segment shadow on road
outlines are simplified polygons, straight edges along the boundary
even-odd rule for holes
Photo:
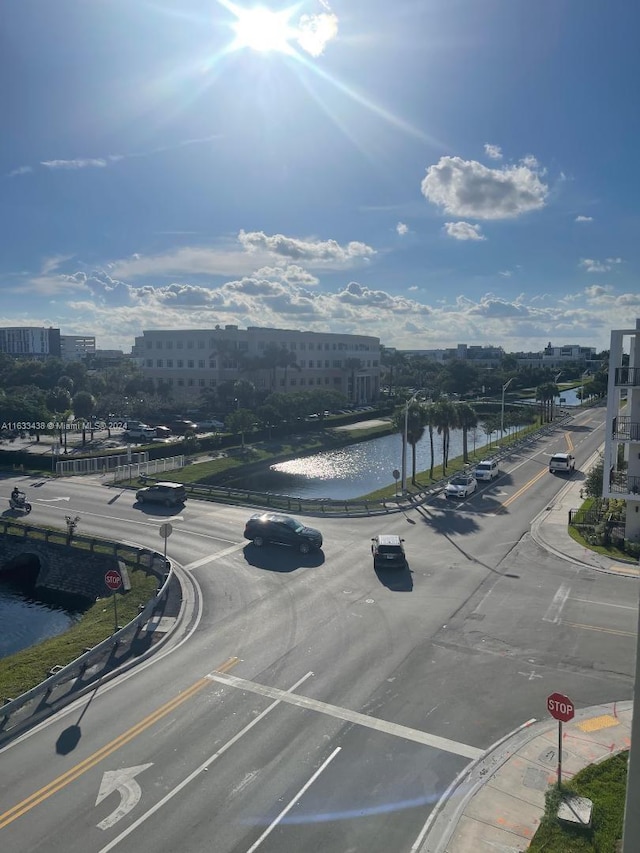
[[[403,569],[393,568],[383,568],[381,567],[375,568],[375,572],[380,582],[391,591],[402,592],[413,592],[413,580],[412,573],[407,563]]]
[[[296,550],[284,547],[268,545],[257,547],[252,543],[248,543],[243,550],[246,562],[251,565],[263,570],[284,573],[293,572],[300,568],[317,568],[325,562],[325,556],[322,550],[313,551],[308,554],[303,554]]]

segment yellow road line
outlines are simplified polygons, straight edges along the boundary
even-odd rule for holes
[[[548,471],[545,467],[536,475],[502,503],[496,512],[499,512],[506,508],[519,497],[535,484],[540,479],[547,475]]]
[[[170,713],[194,695],[206,685],[211,685],[211,680],[205,677],[200,679],[184,691],[150,714],[131,728],[64,773],[7,811],[0,815],[0,830],[35,807],[92,768],[101,761],[132,740],[156,722]],[[238,658],[231,658],[218,669],[222,672],[228,670],[238,662]]]
[[[575,449],[573,443],[571,434],[569,432],[565,433],[565,438],[567,443],[568,449],[570,452],[574,450]]]

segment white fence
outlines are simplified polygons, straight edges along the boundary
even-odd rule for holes
[[[162,458],[154,460],[147,460],[136,462],[132,460],[131,463],[126,462],[113,469],[113,476],[114,482],[126,478],[132,479],[142,476],[152,476],[160,474],[167,471],[179,469],[185,466],[185,455],[178,455],[172,457]]]
[[[93,457],[64,459],[56,462],[56,475],[61,476],[67,476],[87,474],[104,474],[127,464],[129,458],[126,453]],[[137,464],[142,464],[148,462],[149,452],[136,452],[131,454],[131,462]]]

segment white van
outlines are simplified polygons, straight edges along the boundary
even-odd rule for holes
[[[557,453],[552,455],[549,462],[549,473],[569,473],[575,469],[575,459],[573,455],[569,453]]]
[[[477,481],[490,481],[499,476],[499,468],[497,460],[483,460],[476,465],[475,472],[475,477]]]

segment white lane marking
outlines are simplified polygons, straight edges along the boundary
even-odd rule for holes
[[[96,825],[99,829],[105,830],[111,827],[134,808],[141,798],[142,790],[135,776],[152,766],[152,763],[110,771],[104,773],[95,804],[96,806],[116,790],[120,795],[120,802],[117,808],[106,818]]]
[[[218,750],[214,753],[173,789],[119,835],[99,851],[99,853],[107,853],[115,847],[130,834],[180,792],[202,772],[208,770],[209,766],[229,749],[269,713],[281,703],[277,701],[271,704]],[[289,689],[294,690],[314,673],[309,672]]]
[[[599,606],[606,606],[618,608],[623,609],[628,609],[633,611],[637,611],[638,609],[637,605],[625,605],[610,603],[610,602],[591,600],[589,599],[572,597],[571,601],[576,601],[580,602],[593,604]]]
[[[234,553],[244,548],[248,543],[243,541],[221,551],[213,555],[210,555],[197,560],[183,566],[184,570],[191,571],[204,565],[210,562],[212,562]]]
[[[555,623],[559,623],[561,618],[561,614],[570,592],[571,587],[563,583],[558,589],[542,620],[544,621]]]
[[[302,696],[242,679],[232,675],[214,672],[206,677],[239,689],[279,700],[340,719],[403,738],[407,740],[433,747],[440,750],[473,759],[477,758],[484,754],[483,750],[461,743],[398,724],[391,723],[371,716]]]
[[[290,802],[267,828],[253,845],[247,851],[247,853],[253,853],[260,845],[265,838],[272,832],[282,819],[292,808],[329,764],[342,749],[338,746],[316,771],[300,790],[294,796]]]

